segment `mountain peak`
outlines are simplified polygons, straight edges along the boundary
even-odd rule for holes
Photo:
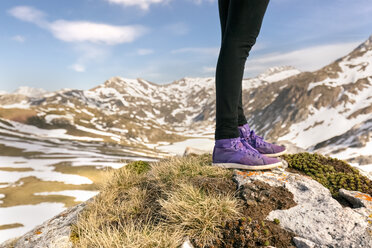
[[[268,69],[264,72],[257,76],[257,78],[263,81],[272,82],[279,81],[281,80],[300,73],[302,72],[296,68],[292,66],[275,66],[277,67],[272,67]]]
[[[14,94],[23,95],[29,97],[41,97],[46,93],[48,92],[43,89],[39,88],[35,88],[24,86],[22,86],[18,88],[12,93]]]
[[[130,79],[124,78],[118,76],[114,76],[104,82],[103,84],[93,88],[90,90],[94,90],[98,88],[115,88],[120,89],[122,88],[130,82],[135,80],[134,79]]]
[[[361,51],[363,52],[368,50],[372,50],[372,34],[368,39],[357,47],[354,51]]]
[[[372,34],[364,43],[364,44],[369,45],[371,45],[372,43]]]

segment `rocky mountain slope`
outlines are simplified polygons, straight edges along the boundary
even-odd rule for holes
[[[0,96],[0,117],[9,120],[23,120],[24,123],[47,129],[62,128],[67,130],[66,134],[88,137],[92,139],[108,142],[118,142],[125,145],[145,145],[150,148],[160,142],[181,140],[186,136],[212,135],[214,131],[214,114],[215,94],[213,78],[185,78],[166,85],[158,85],[142,79],[125,79],[117,77],[113,77],[101,85],[87,91],[81,90],[65,89],[49,93],[44,93],[40,96],[23,94],[24,90],[18,90],[13,93]],[[267,85],[278,79],[299,73],[299,71],[291,67],[279,67],[273,68],[253,79],[245,79],[242,86],[247,90],[263,84]],[[23,109],[20,111],[10,111],[16,109]]]
[[[21,90],[11,94],[0,95],[0,117],[4,120],[15,120],[46,129],[64,128],[67,134],[79,137],[87,137],[92,140],[153,148],[158,143],[179,141],[188,137],[203,136],[213,137],[215,116],[215,101],[214,78],[184,78],[165,85],[160,85],[141,79],[128,79],[113,77],[95,88],[88,90],[65,89],[50,93],[36,91],[32,94],[26,94]],[[302,72],[292,67],[282,67],[272,68],[257,77],[243,80],[243,102],[245,113],[251,126],[260,134],[273,141],[290,141],[301,148],[347,159],[356,163],[372,164],[369,154],[371,149],[372,75],[372,36],[347,55],[316,71],[310,72]]]

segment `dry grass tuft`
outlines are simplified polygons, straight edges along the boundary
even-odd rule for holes
[[[100,185],[100,194],[87,204],[86,208],[79,216],[78,222],[74,226],[71,239],[77,247],[178,247],[187,236],[196,240],[204,246],[209,244],[221,234],[221,223],[235,220],[240,216],[240,208],[229,185],[229,191],[218,193],[206,190],[201,186],[194,183],[197,178],[209,178],[226,183],[227,178],[232,179],[232,171],[210,166],[210,155],[199,156],[173,157],[149,165],[138,161],[117,170],[107,171],[105,183]]]
[[[183,233],[176,230],[170,230],[164,226],[154,226],[150,223],[146,223],[132,222],[120,225],[114,228],[108,224],[99,230],[91,226],[91,221],[80,220],[79,226],[74,232],[77,237],[75,243],[77,247],[86,248],[98,247],[121,248],[151,248],[155,247],[172,248],[179,247],[183,240]]]
[[[154,164],[152,169],[150,172],[155,179],[165,187],[180,184],[180,183],[189,181],[192,178],[199,176],[213,178],[232,178],[232,171],[228,170],[218,167],[214,167],[210,166],[212,162],[210,155],[193,156],[191,155],[182,158],[178,157],[172,157],[166,160],[161,161]]]
[[[201,244],[211,244],[219,236],[222,223],[226,222],[228,220],[236,220],[241,216],[237,199],[232,195],[224,194],[226,195],[208,194],[202,190],[191,185],[185,184],[181,184],[178,189],[168,194],[168,198],[165,200],[160,200],[160,204],[162,207],[161,212],[166,218],[165,222],[170,226],[181,228],[192,239],[198,240]]]

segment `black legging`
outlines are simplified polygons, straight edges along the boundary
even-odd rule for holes
[[[242,82],[245,63],[251,49],[255,42],[260,31],[262,22],[269,0],[219,0],[218,3],[222,35],[220,51],[216,69],[216,122],[215,139],[222,139],[239,137],[238,125],[242,125],[247,123],[242,106]]]

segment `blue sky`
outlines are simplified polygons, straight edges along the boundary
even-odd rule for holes
[[[62,88],[90,89],[113,76],[120,76],[126,78],[142,78],[159,84],[166,83],[185,77],[201,77],[214,76],[220,42],[220,31],[217,0],[65,0],[61,1],[41,0],[0,0],[0,90],[11,92],[19,86],[27,86],[55,90]],[[318,0],[271,0],[268,7],[260,34],[246,64],[245,77],[252,77],[272,66],[291,65],[303,70],[316,70],[349,52],[372,34],[372,0],[334,0],[330,1]]]

